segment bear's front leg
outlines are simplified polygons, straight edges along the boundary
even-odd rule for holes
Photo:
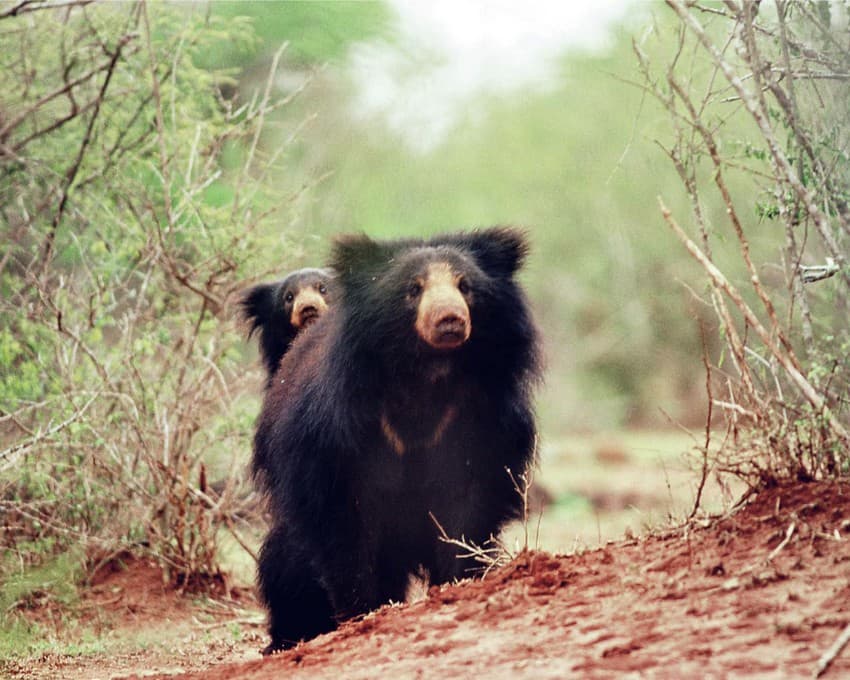
[[[314,572],[309,558],[284,525],[279,525],[270,531],[261,549],[258,564],[258,580],[260,596],[268,610],[268,627],[271,640],[268,646],[261,652],[265,655],[291,648],[300,641],[307,640],[334,629],[336,625],[327,593]]]
[[[375,542],[361,529],[346,521],[346,529],[335,537],[326,536],[313,561],[315,569],[326,592],[336,621],[339,622],[368,613],[383,604],[380,595],[379,572],[376,561]]]

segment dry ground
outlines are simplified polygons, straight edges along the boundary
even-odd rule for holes
[[[90,596],[93,608],[114,612],[103,620],[109,625],[155,626],[167,632],[170,644],[154,644],[148,653],[34,660],[28,664],[6,665],[10,677],[63,677],[86,678],[132,677],[238,679],[295,678],[487,678],[700,677],[813,678],[818,661],[850,623],[850,484],[809,483],[765,490],[742,510],[704,526],[692,524],[641,539],[622,541],[568,556],[526,552],[508,566],[491,572],[486,578],[432,589],[427,598],[414,604],[388,607],[288,652],[263,660],[256,653],[264,641],[256,610],[240,609],[239,600],[225,605],[206,604],[206,619],[198,619],[198,608],[162,588],[155,571],[143,565],[109,575]],[[823,677],[850,677],[850,645],[835,657]],[[238,627],[239,640],[230,633]]]

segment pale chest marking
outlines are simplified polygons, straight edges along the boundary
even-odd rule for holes
[[[381,415],[380,422],[381,430],[385,439],[395,453],[400,457],[404,455],[408,447],[400,434],[393,426],[390,422],[386,412]],[[429,438],[425,441],[426,445],[432,447],[438,445],[457,416],[457,408],[453,405],[449,405],[446,409],[435,427],[433,432]]]

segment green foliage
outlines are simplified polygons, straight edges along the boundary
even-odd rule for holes
[[[217,523],[229,507],[209,500],[205,470],[212,459],[248,453],[244,413],[230,418],[234,394],[250,385],[241,366],[242,341],[233,322],[236,295],[249,278],[284,265],[288,236],[270,225],[289,214],[286,199],[268,178],[278,157],[250,152],[276,102],[259,98],[248,104],[225,99],[221,92],[232,83],[228,72],[198,66],[199,56],[223,39],[239,47],[257,43],[249,22],[209,18],[180,6],[106,3],[92,7],[74,6],[62,13],[46,10],[1,20],[9,47],[0,53],[2,155],[0,169],[0,289],[0,512],[5,516],[0,545],[17,552],[25,564],[42,561],[34,545],[59,553],[69,546],[82,546],[78,560],[144,541],[178,583],[195,586],[197,578],[217,574]],[[244,463],[225,467],[228,475],[244,468]]]
[[[287,0],[216,0],[208,5],[209,18],[225,26],[235,22],[246,22],[254,27],[258,41],[248,49],[231,41],[224,35],[200,56],[199,63],[209,67],[248,66],[261,50],[272,52],[284,42],[288,43],[286,58],[292,63],[303,66],[325,63],[343,57],[350,44],[376,37],[385,33],[389,22],[389,12],[384,3],[376,1],[326,0],[303,2]]]
[[[24,571],[20,571],[18,557],[8,550],[4,552],[2,561],[3,572],[7,574],[0,596],[0,606],[4,612],[8,612],[35,607],[39,601],[48,598],[61,604],[68,605],[76,601],[77,595],[76,585],[81,575],[79,556],[72,553],[66,553],[53,557],[49,555],[54,549],[49,541],[38,541],[33,543],[20,545],[24,552],[42,555],[43,564]]]
[[[25,615],[27,611],[50,605],[62,610],[72,607],[78,602],[77,585],[82,575],[81,568],[82,561],[79,551],[69,551],[54,555],[56,548],[54,539],[48,538],[31,542],[22,541],[14,551],[7,548],[0,553],[0,574],[4,575],[0,593],[0,609],[4,614],[0,619],[0,659],[8,659],[49,650],[55,642],[47,639],[48,633],[42,625],[28,620]],[[21,569],[21,565],[36,558],[38,564]]]
[[[23,320],[14,334],[11,328],[0,330],[0,409],[5,410],[6,405],[22,401],[35,402],[44,397],[49,388],[49,383],[40,365],[37,352],[39,347],[43,344],[44,335],[37,326]]]

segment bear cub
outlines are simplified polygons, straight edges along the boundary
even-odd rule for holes
[[[299,332],[308,327],[326,311],[333,300],[334,274],[328,269],[305,268],[292,272],[280,281],[257,285],[246,292],[240,301],[243,318],[250,323],[249,338],[258,331],[261,356],[267,375],[267,388],[282,358]]]
[[[540,375],[538,337],[526,298],[515,278],[528,250],[523,232],[501,227],[422,239],[375,241],[361,235],[337,239],[330,264],[337,275],[338,299],[307,333],[299,335],[281,361],[267,389],[254,440],[254,470],[260,472],[273,523],[261,549],[258,573],[259,591],[269,613],[269,654],[333,629],[340,621],[363,614],[390,601],[403,601],[410,575],[426,575],[434,585],[467,575],[467,563],[458,558],[458,548],[441,541],[437,523],[452,537],[483,545],[521,512],[521,501],[512,480],[534,463],[536,430],[530,394]]]

